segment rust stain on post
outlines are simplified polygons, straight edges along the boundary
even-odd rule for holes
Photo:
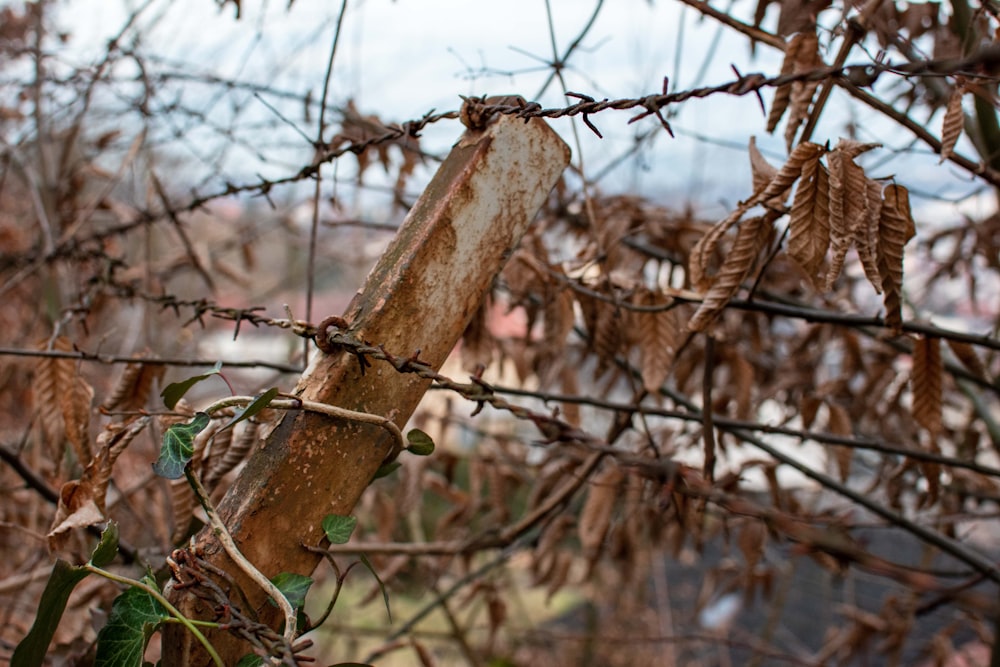
[[[542,121],[499,117],[483,130],[466,132],[438,171],[344,315],[353,335],[405,355],[420,350],[420,359],[438,369],[463,332],[490,285],[534,217],[569,160],[569,147]],[[281,418],[259,451],[254,454],[217,509],[244,555],[270,578],[283,571],[310,574],[320,559],[300,546],[322,543],[321,519],[328,514],[349,515],[392,445],[383,428],[290,411]],[[377,363],[361,375],[357,358],[342,353],[316,355],[294,391],[303,398],[388,417],[403,427],[428,386],[417,376],[397,374],[390,366]],[[211,534],[205,530],[195,540],[209,561],[233,574],[260,618],[274,626],[278,616],[261,591],[235,568]],[[164,639],[164,665],[209,664],[208,658],[179,625],[170,624]],[[247,647],[222,631],[209,635],[227,664],[235,664]],[[212,619],[212,611],[191,596],[175,591],[173,598],[190,617]]]

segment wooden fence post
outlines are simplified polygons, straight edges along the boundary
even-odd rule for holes
[[[495,278],[569,161],[569,147],[542,121],[502,116],[463,135],[410,212],[397,235],[343,316],[352,335],[403,355],[420,350],[420,359],[439,369]],[[310,575],[320,559],[301,546],[322,543],[321,519],[328,514],[349,515],[392,445],[386,432],[379,427],[301,412],[285,412],[217,508],[243,554],[270,578],[283,571]],[[388,417],[402,429],[428,385],[415,375],[398,374],[385,363],[375,362],[362,376],[357,359],[347,353],[317,354],[294,390],[301,398]],[[235,567],[208,529],[195,539],[206,560],[232,574],[261,620],[274,626],[279,617],[263,592]],[[179,625],[169,624],[164,634],[164,666],[211,665],[207,655]],[[227,665],[234,665],[248,649],[225,631],[208,634]],[[175,590],[171,598],[189,617],[211,620],[214,612],[191,595]]]

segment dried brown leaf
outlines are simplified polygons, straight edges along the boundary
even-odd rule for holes
[[[731,227],[738,223],[744,214],[755,206],[768,201],[783,201],[787,193],[800,175],[805,165],[822,154],[825,148],[817,144],[806,142],[797,146],[781,169],[762,187],[755,187],[754,193],[747,201],[740,203],[736,210],[714,226],[700,238],[691,252],[688,262],[688,277],[691,284],[698,289],[705,290],[710,286],[712,281],[708,278],[708,267],[721,239]]]
[[[143,364],[139,363],[130,363],[125,366],[114,387],[109,395],[101,404],[101,408],[108,411],[113,410],[127,398],[132,397],[136,382],[143,369]]]
[[[562,289],[557,291],[546,301],[544,309],[544,328],[542,344],[546,349],[564,351],[565,342],[575,323],[574,306],[574,299],[570,289]]]
[[[806,164],[825,152],[825,148],[818,144],[810,142],[803,142],[795,147],[791,152],[788,159],[774,178],[763,191],[751,198],[751,205],[756,205],[774,198],[783,197],[800,176]]]
[[[965,118],[962,106],[962,101],[966,88],[962,85],[956,85],[949,98],[942,124],[941,148],[940,153],[941,157],[939,163],[943,162],[953,155],[955,147],[963,129]]]
[[[744,525],[739,534],[738,543],[739,548],[747,563],[747,569],[752,572],[760,561],[763,556],[767,533],[765,526],[762,522],[755,520],[749,520]]]
[[[92,401],[94,396],[94,391],[90,384],[79,374],[75,374],[70,383],[67,393],[60,395],[60,407],[65,425],[65,432],[66,438],[72,446],[78,461],[83,465],[89,465],[93,456],[90,446],[90,438],[89,431]]]
[[[124,411],[140,410],[144,407],[155,382],[162,380],[167,367],[162,364],[131,363],[126,365],[111,392],[100,406],[106,410],[118,409]]]
[[[546,595],[546,601],[549,602],[563,587],[568,581],[573,561],[573,555],[567,552],[558,552],[555,556],[555,558],[547,580]]]
[[[766,131],[770,134],[775,130],[787,108],[790,100],[792,85],[787,84],[776,88],[774,99],[767,118]],[[808,33],[801,32],[793,35],[787,41],[784,57],[780,73],[781,76],[792,74],[795,69],[795,64],[800,50],[803,44],[809,37]]]
[[[951,339],[948,339],[947,342],[951,350],[967,370],[978,378],[986,382],[992,382],[989,372],[979,357],[973,346],[964,342]]]
[[[594,374],[595,379],[603,375],[608,369],[614,365],[616,356],[621,352],[625,338],[622,311],[616,305],[601,301],[597,301],[595,310],[596,318],[592,332],[591,341],[593,351],[597,358]]]
[[[940,338],[923,336],[914,340],[913,365],[911,380],[911,389],[913,394],[912,413],[915,421],[928,431],[933,438],[940,433],[942,425],[942,397],[943,365],[940,348]]]
[[[589,486],[586,500],[580,514],[578,526],[578,535],[584,554],[592,565],[600,553],[604,540],[610,526],[614,508],[619,494],[619,488],[624,478],[622,471],[615,465],[609,465],[594,477]]]
[[[208,444],[208,453],[203,458],[201,469],[201,478],[207,491],[213,491],[218,480],[221,476],[213,471],[221,468],[224,459],[234,440],[234,428],[226,428],[217,431]]]
[[[786,125],[784,136],[786,147],[789,151],[795,143],[795,139],[799,128],[808,118],[814,95],[819,86],[819,81],[797,81],[792,84],[790,99],[789,115]]]
[[[64,440],[72,445],[80,465],[87,466],[92,456],[89,446],[89,429],[90,407],[93,396],[93,389],[78,373],[76,360],[66,358],[47,358],[38,359],[32,384],[33,401],[42,433],[46,454],[51,460],[58,462],[62,457]],[[71,352],[74,346],[67,337],[60,336],[53,341],[51,347],[52,351]],[[38,348],[49,349],[47,341]]]
[[[245,422],[242,430],[226,451],[222,459],[210,472],[212,477],[216,480],[220,479],[248,457],[253,448],[259,441],[259,434],[261,422],[253,419]]]
[[[732,387],[736,400],[736,414],[738,418],[748,420],[752,418],[752,394],[754,386],[755,374],[754,367],[743,355],[733,354],[727,361]]]
[[[537,563],[555,554],[557,548],[569,534],[572,529],[575,522],[574,518],[568,514],[561,514],[549,523],[543,530],[540,536],[532,558],[533,563]]]
[[[899,185],[888,185],[883,192],[884,200],[879,219],[879,240],[877,248],[878,266],[883,289],[887,324],[898,332],[901,326],[901,295],[903,275],[903,256],[904,246],[915,234],[915,226],[911,215],[907,189]]]
[[[560,376],[562,392],[568,396],[574,396],[579,394],[578,369],[568,364],[563,366]],[[581,415],[579,403],[571,402],[565,402],[561,404],[562,418],[569,424],[579,427],[581,424]]]
[[[867,144],[850,140],[841,139],[828,157],[830,180],[830,239],[833,253],[825,282],[825,289],[830,290],[843,268],[847,252],[854,241],[859,227],[863,225],[867,214],[868,192],[867,180],[861,167],[854,162],[855,157],[878,146],[875,144]]]
[[[511,491],[509,481],[502,464],[494,462],[485,469],[488,479],[488,499],[492,519],[500,523],[506,523],[510,515],[509,501],[511,496]]]
[[[877,293],[882,293],[882,284],[877,259],[877,249],[882,203],[882,186],[875,181],[865,178],[865,211],[863,219],[855,231],[854,242],[866,276],[875,289]]]
[[[825,166],[820,162],[819,154],[804,163],[801,176],[798,184],[790,216],[789,229],[788,251],[793,260],[801,266],[815,287],[819,287],[817,278],[830,244],[830,221],[829,177]]]
[[[708,267],[721,239],[730,228],[738,222],[747,208],[741,205],[737,210],[715,225],[701,237],[692,250],[688,263],[688,275],[689,281],[694,288],[701,290],[707,290],[711,284],[711,280],[708,276]]]
[[[463,368],[470,372],[475,372],[477,368],[485,368],[489,366],[492,360],[494,341],[487,325],[487,319],[489,312],[489,299],[484,299],[470,320],[462,336],[461,355]]]
[[[849,436],[853,434],[853,430],[848,412],[840,405],[828,402],[828,429],[831,433],[844,436]],[[846,481],[849,477],[853,454],[853,448],[839,445],[829,445],[828,450],[836,464],[841,481]]]
[[[142,417],[127,423],[110,424],[97,438],[98,450],[84,469],[79,480],[73,480],[64,484],[61,490],[55,517],[48,536],[50,548],[56,550],[64,546],[73,530],[101,523],[106,520],[105,511],[105,500],[114,463],[132,440],[143,431],[150,421],[150,417]]]
[[[769,163],[760,152],[757,147],[755,137],[751,136],[749,144],[749,153],[751,168],[753,192],[756,192],[764,189],[768,184],[774,180],[778,173],[778,169]]]
[[[814,422],[819,408],[822,404],[822,400],[812,394],[806,394],[801,398],[799,411],[802,423],[802,428],[808,430]]]
[[[173,520],[173,529],[170,539],[172,545],[180,545],[188,536],[196,502],[193,490],[184,477],[177,479],[169,480],[169,489]]]
[[[106,520],[103,508],[104,499],[98,492],[92,479],[84,477],[79,480],[72,480],[62,485],[57,508],[52,527],[47,535],[50,550],[56,551],[65,546],[73,530],[99,524]]]
[[[644,388],[653,395],[657,394],[666,379],[677,350],[680,326],[675,309],[656,312],[637,312],[633,313],[637,323],[638,339],[637,343],[640,351],[640,368]],[[642,306],[664,306],[669,303],[668,298],[658,291],[644,289],[637,292],[633,299],[634,304]]]
[[[733,247],[714,282],[697,311],[688,323],[688,329],[695,332],[703,331],[716,319],[739,288],[742,282],[750,272],[759,253],[765,236],[766,220],[764,216],[757,216],[743,222],[739,227]]]

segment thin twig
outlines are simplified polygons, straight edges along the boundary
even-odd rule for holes
[[[314,290],[315,286],[315,270],[316,250],[320,213],[322,171],[318,165],[315,174],[313,211],[310,229],[308,251],[306,284],[306,320],[312,320]],[[340,11],[336,25],[328,60],[321,98],[316,141],[315,146],[317,151],[323,150],[326,125],[326,116],[327,100],[334,62],[342,26],[346,14],[347,0],[342,0]],[[303,355],[304,363],[308,366],[310,347],[307,340],[303,345]]]
[[[300,409],[346,420],[377,425],[387,430],[394,439],[394,445],[386,460],[390,460],[400,453],[407,445],[401,429],[391,420],[379,415],[352,410],[318,402],[297,398],[271,400],[267,407],[277,409],[293,410]],[[238,406],[243,407],[253,402],[257,398],[250,396],[230,396],[214,402],[204,411],[211,414],[227,407]]]
[[[705,340],[704,363],[702,383],[702,426],[704,446],[704,458],[703,475],[710,481],[714,480],[716,459],[715,427],[713,421],[713,400],[712,396],[715,346],[713,337],[709,334]]]

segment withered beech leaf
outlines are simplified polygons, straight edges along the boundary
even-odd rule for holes
[[[776,88],[772,105],[767,118],[766,131],[771,134],[779,123],[789,104],[791,93],[791,83]],[[788,75],[793,73],[798,52],[808,33],[799,32],[793,35],[787,41],[780,76]]]
[[[828,428],[831,433],[844,436],[851,436],[853,431],[849,414],[843,406],[827,401],[828,415]],[[829,456],[835,461],[841,482],[846,482],[850,474],[850,470],[853,457],[853,448],[839,445],[828,445]]]
[[[911,379],[911,390],[913,395],[912,408],[913,417],[918,424],[928,431],[932,438],[940,433],[942,425],[942,400],[943,366],[940,348],[940,339],[935,337],[921,336],[914,341],[913,364]]]
[[[881,277],[879,272],[877,260],[878,228],[882,205],[882,186],[874,180],[865,178],[865,213],[860,223],[855,230],[854,242],[866,276],[877,293],[882,293]]]
[[[819,287],[817,278],[830,244],[829,199],[829,177],[825,166],[821,163],[819,155],[803,163],[802,175],[799,180],[790,216],[789,227],[788,252],[790,256],[805,272],[814,287]]]
[[[578,526],[578,536],[585,555],[592,564],[600,554],[602,545],[611,523],[613,512],[619,493],[619,488],[625,476],[617,465],[611,464],[592,478],[588,488],[587,498],[581,511]]]
[[[89,429],[92,404],[95,392],[89,383],[79,374],[74,374],[68,385],[68,391],[60,395],[59,402],[65,426],[65,436],[73,448],[78,461],[83,465],[89,464],[93,456],[90,445],[90,436]]]
[[[489,299],[484,299],[473,315],[462,335],[461,356],[463,368],[468,371],[473,372],[479,367],[488,367],[492,359],[493,347],[493,338],[487,326],[487,318],[489,310]]]
[[[543,384],[548,384],[558,375],[562,367],[567,337],[572,332],[575,321],[574,297],[571,290],[558,285],[550,285],[545,298],[543,310],[543,331],[542,340],[536,345],[536,371]]]
[[[697,289],[706,290],[712,282],[708,274],[708,266],[720,240],[730,228],[739,221],[746,209],[742,206],[715,225],[698,240],[690,255],[688,265],[688,274],[691,285]]]
[[[218,480],[221,476],[214,472],[221,464],[232,445],[234,438],[234,428],[223,428],[218,430],[210,441],[208,452],[203,458],[201,469],[201,478],[207,491],[213,491]]]
[[[756,146],[756,138],[752,135],[749,142],[749,154],[751,169],[753,192],[762,191],[778,175],[778,169],[769,163]]]
[[[939,165],[953,155],[955,147],[963,129],[965,119],[962,105],[962,101],[965,91],[965,86],[960,84],[955,86],[948,100],[942,123],[940,158]]]
[[[810,429],[816,417],[819,408],[822,404],[822,400],[812,394],[804,394],[800,401],[800,413],[803,429]]]
[[[52,527],[47,535],[50,551],[57,551],[66,545],[73,530],[101,523],[107,519],[104,513],[104,496],[97,488],[93,477],[85,474],[81,479],[68,481],[61,486],[58,504]]]
[[[765,216],[758,216],[744,221],[739,227],[734,244],[712,286],[706,294],[702,303],[688,324],[688,329],[695,332],[703,331],[715,320],[738,290],[742,282],[750,272],[759,253],[765,236],[764,232],[767,222]]]
[[[577,395],[580,390],[578,379],[578,369],[568,364],[562,366],[560,374],[561,389],[564,395],[571,396]],[[565,402],[561,404],[561,412],[563,420],[572,425],[578,427],[582,424],[580,406],[577,402]]]
[[[50,549],[54,551],[64,547],[72,530],[101,523],[106,520],[105,509],[106,494],[115,461],[137,435],[143,431],[150,421],[150,417],[142,417],[127,423],[110,424],[97,438],[98,451],[83,470],[80,479],[67,482],[62,486],[55,516],[48,537]]]
[[[233,436],[232,440],[220,459],[213,458],[213,465],[209,467],[205,480],[205,486],[209,489],[214,488],[223,477],[246,459],[253,447],[258,441],[260,422],[266,420],[259,415],[253,419],[243,422],[242,430]]]
[[[796,81],[792,86],[789,115],[786,125],[784,137],[788,151],[794,144],[799,128],[808,118],[814,95],[819,86],[819,81]]]
[[[814,95],[819,86],[819,81],[794,81],[790,88],[788,118],[784,135],[787,149],[791,152],[799,126],[808,118]],[[818,68],[824,64],[819,51],[819,41],[814,26],[809,30],[804,32],[803,40],[796,52],[793,73],[807,72]]]
[[[79,374],[76,359],[47,357],[39,359],[36,365],[32,386],[33,403],[37,413],[47,456],[57,462],[62,458],[64,441],[69,441],[80,465],[86,467],[92,456],[89,445],[89,423],[93,389]],[[69,352],[73,350],[72,341],[61,335],[53,341],[51,347],[52,351]],[[37,347],[42,350],[50,349],[46,340]]]
[[[547,579],[546,594],[546,602],[551,601],[552,597],[558,593],[567,582],[571,573],[571,569],[575,559],[572,554],[564,551],[555,553],[553,564]]]
[[[752,400],[755,376],[755,371],[752,363],[743,356],[738,354],[732,354],[727,360],[727,365],[729,372],[731,388],[735,395],[736,403],[736,414],[739,419],[749,420],[753,417]]]
[[[989,372],[972,345],[965,342],[949,339],[947,341],[949,347],[958,359],[967,370],[981,380],[988,382],[992,382]]]
[[[756,205],[767,200],[781,196],[790,189],[801,174],[805,164],[809,161],[823,154],[825,150],[823,146],[810,142],[803,142],[795,147],[786,162],[765,189],[759,194],[750,199],[750,206]]]
[[[162,364],[150,364],[135,362],[126,365],[112,391],[102,403],[101,407],[105,410],[109,411],[117,409],[124,411],[134,411],[143,408],[153,388],[154,382],[162,379],[166,370],[166,366]]]
[[[760,561],[763,556],[767,535],[767,531],[763,522],[753,519],[749,519],[744,525],[739,535],[738,542],[739,548],[747,563],[748,571],[752,572]]]
[[[624,339],[624,323],[623,310],[614,304],[599,300],[595,300],[593,304],[595,308],[595,317],[591,334],[591,341],[594,352],[597,358],[594,374],[595,379],[603,375],[614,363],[616,355],[621,351]]]
[[[637,321],[638,343],[640,354],[640,368],[644,388],[653,395],[657,394],[666,379],[676,351],[678,334],[680,328],[675,309],[656,312],[638,312],[634,314]],[[633,298],[633,302],[642,306],[662,306],[668,304],[668,299],[657,291],[642,288]]]
[[[902,325],[901,304],[903,277],[903,258],[904,246],[915,234],[915,227],[910,211],[908,192],[905,187],[898,185],[888,185],[883,192],[884,199],[879,218],[879,240],[877,246],[877,260],[884,296],[886,323],[898,333]]]
[[[841,139],[836,147],[828,156],[830,179],[830,237],[832,249],[832,255],[825,282],[825,289],[830,290],[843,268],[847,252],[854,241],[856,231],[864,222],[867,211],[868,188],[863,170],[853,159],[862,153],[875,148],[878,144],[865,144],[854,141]]]
[[[753,207],[770,200],[783,200],[786,193],[800,176],[804,167],[810,160],[816,159],[825,151],[824,147],[814,143],[806,142],[798,145],[778,172],[764,188],[755,190],[752,196],[700,238],[691,252],[688,263],[689,279],[693,286],[702,290],[707,289],[712,282],[708,277],[708,266],[720,240],[731,227],[740,221],[743,215]]]
[[[188,535],[196,501],[193,489],[185,477],[181,477],[177,479],[168,480],[173,523],[173,529],[170,539],[172,545],[180,545]]]

